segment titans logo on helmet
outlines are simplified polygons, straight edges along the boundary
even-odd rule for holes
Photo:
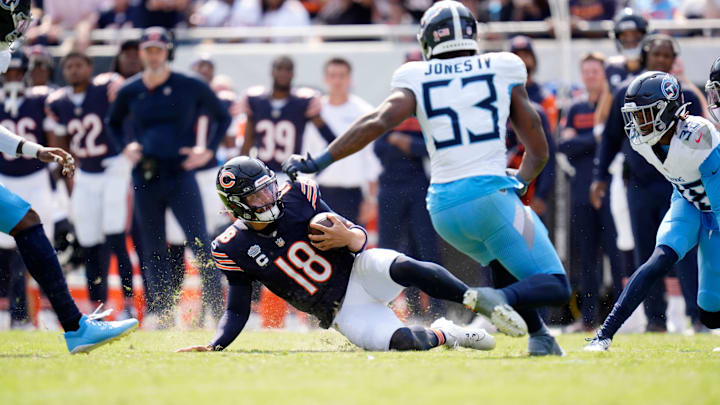
[[[667,99],[671,100],[675,100],[679,97],[680,93],[679,86],[676,78],[671,75],[666,75],[663,79],[661,83],[661,90],[663,94]]]

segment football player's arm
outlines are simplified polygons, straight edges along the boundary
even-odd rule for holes
[[[318,132],[322,137],[328,144],[333,142],[336,138],[335,134],[321,117],[319,114],[311,118],[313,124],[318,130]]]
[[[590,200],[593,206],[598,209],[602,206],[602,202],[606,194],[610,177],[609,170],[610,165],[621,148],[624,135],[625,137],[624,123],[621,111],[624,100],[625,91],[622,89],[615,93],[609,115],[601,137],[600,144],[597,150],[594,162],[594,180],[591,185],[590,190]]]
[[[129,113],[129,102],[127,94],[127,91],[123,91],[126,87],[122,87],[118,92],[114,102],[110,106],[105,122],[106,127],[108,130],[108,135],[111,142],[113,143],[117,150],[121,151],[125,149],[126,143],[123,130],[123,124],[125,119]]]
[[[549,149],[547,140],[542,126],[542,122],[540,117],[535,109],[531,104],[524,86],[516,85],[511,92],[510,118],[518,140],[525,146],[525,152],[521,163],[516,175],[527,184],[537,177],[547,163],[549,155]]]
[[[227,107],[221,101],[208,85],[198,80],[197,79],[199,100],[205,108],[211,120],[214,124],[212,127],[212,132],[209,136],[207,142],[207,149],[216,150],[226,135],[227,130],[231,123],[232,119]]]
[[[556,146],[551,134],[550,124],[546,115],[539,113],[548,146],[548,161],[537,178],[535,196],[540,198],[546,200],[553,187],[555,175],[555,168],[556,164],[555,157]]]
[[[345,133],[330,144],[328,152],[333,162],[348,156],[360,150],[379,137],[396,127],[406,119],[413,115],[416,109],[416,100],[412,91],[404,88],[396,88],[389,97],[384,100],[375,110],[357,120]]]

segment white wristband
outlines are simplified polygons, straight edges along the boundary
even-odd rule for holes
[[[36,158],[38,157],[38,153],[42,146],[36,143],[25,141],[24,141],[22,145],[21,152],[22,155],[28,157]]]

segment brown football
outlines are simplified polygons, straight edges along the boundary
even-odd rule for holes
[[[328,218],[327,213],[321,213],[316,215],[310,220],[310,224],[318,224],[327,227],[333,227],[333,222]],[[323,232],[308,226],[308,234],[319,235],[323,234]]]

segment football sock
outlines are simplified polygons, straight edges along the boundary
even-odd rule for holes
[[[570,298],[570,289],[566,274],[535,274],[501,289],[507,298],[508,304],[515,308],[535,308],[545,306],[559,306],[567,303]]]
[[[496,288],[502,288],[517,282],[519,281],[511,274],[496,260],[490,263],[491,273],[493,285]],[[527,324],[529,334],[532,335],[540,332],[544,328],[544,324],[538,310],[534,308],[515,309]]]
[[[133,297],[133,270],[127,250],[125,240],[125,233],[106,235],[106,242],[111,252],[115,254],[118,266],[118,271],[120,276],[124,297]]]
[[[405,287],[416,287],[430,296],[434,298],[442,299],[459,303],[463,303],[463,296],[469,287],[443,267],[434,263],[419,261],[401,254],[393,263],[390,268],[390,277],[397,283]]]
[[[107,251],[105,244],[100,244],[84,248],[85,260],[85,266],[89,296],[90,300],[99,303],[104,303],[107,299],[107,285],[108,267],[105,258]]]
[[[41,224],[37,224],[19,232],[15,237],[16,245],[30,274],[39,284],[52,306],[62,326],[65,331],[74,331],[79,329],[79,321],[82,315],[75,304],[68,290],[63,273],[55,252],[45,234]]]
[[[441,345],[446,341],[444,333],[440,330],[427,328],[420,326],[411,326],[397,329],[393,334],[390,341],[389,349],[401,351],[414,350],[428,350]]]
[[[607,338],[612,339],[614,335],[617,331],[646,297],[651,286],[670,272],[673,266],[678,260],[678,256],[673,249],[664,245],[657,246],[650,258],[633,273],[615,305],[603,324],[597,335],[601,338]]]

